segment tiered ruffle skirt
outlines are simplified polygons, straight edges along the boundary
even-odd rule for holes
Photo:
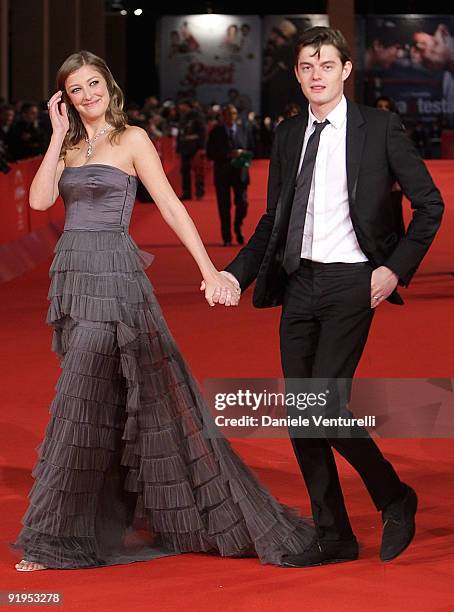
[[[169,331],[144,269],[151,263],[152,256],[140,250],[128,234],[121,231],[66,230],[58,242],[50,272],[48,323],[53,327],[53,349],[60,357],[62,370],[50,410],[50,418],[33,472],[34,483],[29,495],[29,506],[22,520],[23,527],[13,547],[20,550],[25,558],[53,568],[91,567],[187,552],[207,552],[229,557],[257,556],[262,563],[279,564],[282,555],[302,552],[313,539],[313,528],[292,509],[278,503],[237,455],[223,435],[208,438],[203,432],[214,428],[213,420],[194,380]]]

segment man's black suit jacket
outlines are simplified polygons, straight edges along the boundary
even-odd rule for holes
[[[440,193],[434,184],[422,160],[404,131],[401,121],[396,114],[360,105],[347,100],[346,164],[350,214],[354,230],[360,247],[374,267],[387,266],[399,276],[399,285],[407,286],[432,242],[440,224],[444,207]],[[266,213],[261,218],[251,239],[226,269],[236,277],[243,291],[257,278],[252,304],[259,308],[270,307],[282,304],[286,278],[282,265],[296,178],[307,122],[307,114],[293,117],[281,123],[277,128],[270,162]],[[413,208],[412,220],[405,232],[401,209],[397,209],[391,196],[391,187],[397,179]],[[391,303],[404,304],[396,289],[388,298]]]
[[[249,172],[247,167],[239,168],[234,168],[231,163],[230,151],[234,148],[238,148],[248,150],[252,149],[251,135],[248,129],[244,126],[240,124],[236,124],[236,133],[235,137],[236,143],[236,147],[230,145],[225,125],[221,124],[214,127],[209,134],[207,145],[207,157],[214,161],[214,176],[215,182],[221,182],[231,177],[232,173],[237,173],[243,183],[249,184]]]

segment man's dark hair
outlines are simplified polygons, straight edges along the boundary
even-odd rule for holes
[[[311,46],[315,48],[315,52],[314,55],[320,55],[320,49],[322,45],[332,45],[338,50],[341,61],[343,65],[348,61],[351,61],[351,54],[347,43],[342,33],[338,30],[322,26],[315,26],[303,32],[296,44],[295,50],[294,63],[297,67],[300,53],[303,47]]]
[[[378,108],[378,105],[379,101],[384,101],[388,103],[390,112],[398,113],[396,104],[393,98],[390,97],[385,95],[383,95],[376,98],[375,103],[375,107]]]

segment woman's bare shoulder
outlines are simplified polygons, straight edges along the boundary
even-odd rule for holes
[[[121,136],[121,142],[123,150],[127,151],[127,154],[135,167],[139,159],[149,158],[150,153],[152,154],[154,147],[146,131],[140,127],[136,126],[127,126],[127,127]]]
[[[138,126],[132,126],[126,125],[124,131],[121,136],[122,142],[126,144],[130,144],[132,145],[141,143],[145,141],[150,141],[147,132],[142,128]]]

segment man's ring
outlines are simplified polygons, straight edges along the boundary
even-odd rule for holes
[[[380,298],[378,296],[374,296],[373,298],[374,300],[378,300]]]

